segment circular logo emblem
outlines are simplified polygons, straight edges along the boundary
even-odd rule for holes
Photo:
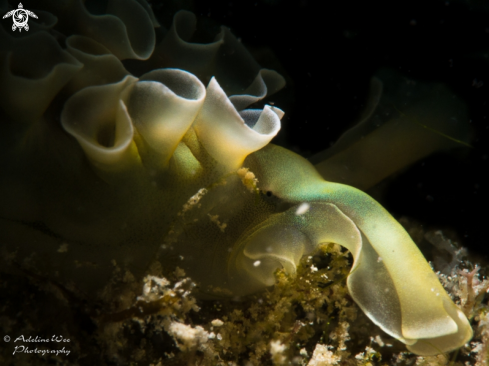
[[[28,29],[28,23],[27,25],[29,15],[27,11],[23,8],[19,8],[14,11],[12,15],[14,24],[13,27],[14,32],[17,26],[20,30],[21,29],[25,27],[27,31]]]
[[[24,9],[22,4],[19,2],[18,9],[12,10],[6,13],[3,17],[3,19],[11,16],[13,19],[13,23],[12,30],[14,31],[19,28],[19,33],[22,29],[29,30],[28,22],[29,16],[36,18],[38,18],[36,14],[31,11]]]

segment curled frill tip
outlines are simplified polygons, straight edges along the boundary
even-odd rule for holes
[[[201,142],[211,156],[230,170],[239,168],[247,156],[267,145],[280,129],[280,118],[284,115],[280,109],[266,105],[263,110],[250,109],[239,112],[214,78],[212,78],[207,88],[207,95],[202,109],[197,117],[194,127]],[[250,97],[246,94],[244,98]]]
[[[462,346],[472,338],[472,330],[467,319],[460,309],[453,303],[426,260],[408,234],[396,220],[375,201],[364,193],[351,187],[326,182],[334,192],[331,197],[337,204],[338,210],[354,224],[361,235],[356,238],[346,238],[342,241],[334,241],[349,249],[353,255],[354,263],[347,281],[349,291],[355,301],[371,320],[387,333],[406,344],[409,350],[420,355],[433,355],[451,351]]]
[[[434,355],[454,350],[462,346],[472,338],[472,330],[466,317],[461,310],[456,307],[440,283],[438,278],[404,229],[374,201],[362,193],[368,216],[364,219],[351,218],[359,227],[362,234],[360,241],[341,244],[352,251],[354,263],[347,282],[350,293],[354,299],[371,320],[386,332],[404,343],[411,352],[421,355]]]
[[[349,249],[354,257],[354,264],[347,281],[348,287],[352,297],[373,322],[389,334],[406,344],[409,350],[420,355],[433,355],[454,350],[464,345],[472,336],[472,330],[466,317],[454,304],[440,283],[438,279],[416,245],[398,222],[394,219],[376,202],[364,193],[351,187],[328,183],[333,186],[335,201],[339,199],[343,202],[337,205],[339,210],[359,229],[361,236],[355,240],[346,240],[338,243]]]
[[[473,335],[472,329],[465,314],[452,303],[450,299],[445,298],[443,301],[445,313],[445,320],[448,324],[454,322],[456,326],[452,328],[452,332],[433,337],[428,331],[427,338],[423,338],[415,339],[413,344],[406,342],[408,350],[419,355],[433,355],[451,351],[464,345],[469,342]]]

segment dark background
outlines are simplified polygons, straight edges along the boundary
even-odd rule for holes
[[[322,150],[331,145],[350,124],[361,107],[365,97],[369,78],[380,67],[387,66],[401,71],[412,78],[443,82],[452,87],[468,105],[474,136],[470,148],[456,154],[441,154],[424,159],[397,176],[388,186],[382,202],[396,217],[405,215],[416,219],[427,228],[434,227],[454,230],[462,244],[475,254],[486,257],[489,253],[488,238],[486,234],[489,198],[489,122],[487,116],[489,93],[489,1],[436,1],[432,0],[406,1],[269,1],[198,1],[191,3],[174,2],[172,6],[193,10],[203,21],[210,18],[218,25],[226,25],[251,49],[262,66],[273,68],[285,75],[288,84],[285,90],[269,99],[286,112],[281,132],[274,142],[307,156]],[[262,48],[267,48],[273,52],[275,59],[260,56]],[[166,6],[153,2],[154,11],[165,10]]]

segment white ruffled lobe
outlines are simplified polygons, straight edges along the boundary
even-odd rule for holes
[[[161,59],[164,59],[165,67],[178,67],[188,71],[200,77],[207,75],[212,75],[215,68],[216,60],[220,48],[224,41],[223,29],[215,37],[213,42],[205,44],[199,43],[191,43],[190,40],[195,32],[197,21],[196,17],[193,13],[182,10],[175,14],[172,25],[164,39],[156,48],[151,60],[155,65],[161,65]]]
[[[239,168],[247,156],[267,145],[280,129],[280,119],[283,115],[282,110],[267,105],[262,111],[248,110],[238,112],[214,77],[207,86],[207,95],[202,108],[194,124],[194,128],[200,141],[209,154],[227,170],[231,170]]]
[[[248,89],[258,95],[246,94],[229,98],[213,77],[206,90],[198,78],[191,73],[178,69],[158,69],[144,75],[138,80],[131,76],[127,76],[120,82],[98,86],[87,87],[78,92],[68,101],[62,114],[62,124],[65,130],[77,139],[90,161],[97,169],[105,171],[120,171],[140,159],[148,167],[162,169],[168,166],[170,160],[187,132],[192,126],[195,131],[198,139],[207,152],[217,163],[220,170],[231,171],[239,168],[247,156],[267,145],[274,136],[278,133],[283,112],[278,108],[266,105],[263,110],[247,109],[238,112],[235,105],[246,106],[267,96],[267,86],[261,73],[256,77],[257,82]],[[274,76],[273,72],[266,70],[263,74]],[[90,44],[89,48],[96,49],[95,45]],[[99,56],[86,56],[94,59]]]
[[[66,104],[61,116],[61,122],[64,129],[77,140],[94,167],[102,171],[115,171],[125,169],[135,158],[131,152],[134,130],[123,99],[123,92],[128,92],[137,79],[131,76],[127,76],[121,82],[99,86],[94,86],[85,88],[70,98]]]
[[[42,5],[58,18],[58,30],[62,30],[66,34],[76,34],[85,36],[92,39],[105,47],[119,59],[134,59],[145,60],[151,56],[155,46],[155,35],[154,28],[159,26],[150,7],[142,1],[132,0],[108,0],[104,9],[107,14],[95,15],[88,10],[84,1],[80,0],[64,0],[61,7],[58,0],[45,0]]]
[[[108,84],[115,83],[121,80],[129,74],[118,58],[113,55],[106,47],[92,39],[84,36],[76,35],[72,35],[66,39],[66,47],[68,52],[84,65],[82,69],[77,72],[65,87],[65,91],[71,94],[88,86]]]
[[[132,89],[128,99],[128,109],[134,125],[142,140],[137,142],[139,151],[158,156],[160,166],[166,166],[183,137],[194,121],[197,114],[203,105],[206,93],[204,85],[194,75],[180,69],[162,69],[153,71],[142,76]]]
[[[45,32],[30,33],[22,38],[16,39],[0,27],[0,86],[0,106],[12,120],[30,123],[37,120],[48,108],[51,102],[64,86],[83,66],[80,62],[65,50],[51,37]]]

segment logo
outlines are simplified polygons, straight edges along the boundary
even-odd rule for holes
[[[28,22],[29,16],[30,16],[37,19],[38,18],[36,14],[31,11],[24,9],[22,4],[20,3],[19,2],[18,8],[8,12],[3,16],[3,19],[12,16],[14,25],[13,23],[12,30],[14,31],[18,28],[20,33],[23,27],[27,32],[29,29]]]

